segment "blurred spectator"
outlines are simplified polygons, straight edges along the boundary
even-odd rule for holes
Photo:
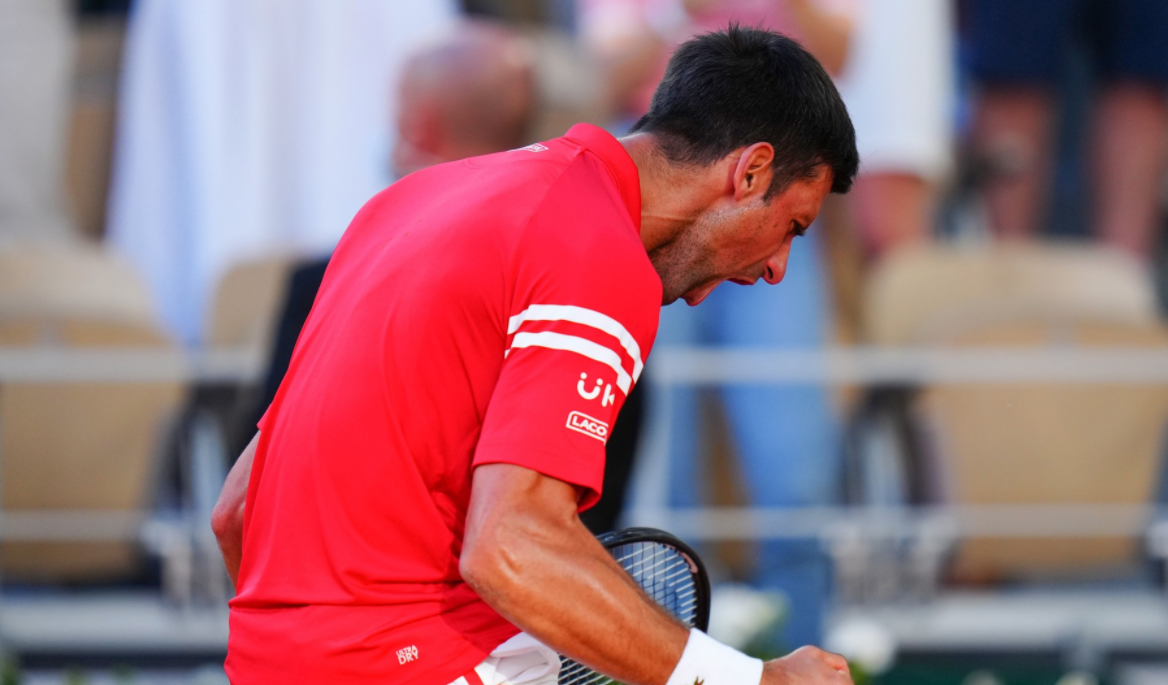
[[[160,304],[164,321],[189,344],[199,341],[211,288],[233,261],[280,251],[327,252],[363,202],[391,181],[387,160],[393,142],[388,121],[402,60],[428,36],[449,26],[456,16],[455,1],[385,2],[378,0],[202,0],[195,2],[140,0],[133,5],[126,50],[108,234],[108,241],[141,269]]]
[[[1163,42],[1168,33],[1168,3],[1156,0],[969,0],[967,8],[970,71],[978,91],[972,134],[975,161],[989,172],[985,192],[992,228],[1001,237],[1014,240],[1032,237],[1044,223],[1051,183],[1052,147],[1060,102],[1059,86],[1069,46],[1079,43],[1087,49],[1099,80],[1092,121],[1089,160],[1092,191],[1091,229],[1106,243],[1148,261],[1154,244],[1168,141],[1168,104],[1165,99],[1168,76],[1168,53]]]
[[[627,116],[638,117],[647,110],[653,92],[675,47],[695,33],[720,29],[732,22],[778,30],[800,40],[834,74],[842,67],[848,47],[852,6],[858,0],[579,0],[581,14],[579,25],[583,39],[600,59],[607,71],[612,101]]]
[[[433,164],[516,148],[522,145],[533,115],[535,102],[533,64],[530,46],[517,34],[502,27],[482,22],[466,22],[450,39],[422,51],[408,61],[402,73],[397,116],[397,140],[392,157],[395,174],[399,177]]]
[[[72,27],[66,0],[0,0],[0,240],[62,240],[74,237],[74,231],[68,218],[64,190],[64,169],[71,87],[73,48]]]
[[[864,0],[856,13],[855,34],[837,82],[853,119],[863,166],[846,201],[868,258],[878,258],[900,247],[929,239],[937,182],[948,172],[951,159],[953,102],[954,98],[951,3],[939,0]]]
[[[462,0],[461,5],[469,16],[487,18],[513,25],[554,27],[573,34],[574,12],[574,0]]]
[[[612,96],[632,119],[644,112],[673,47],[694,33],[721,28],[732,22],[778,30],[795,35],[830,66],[842,67],[848,51],[851,1],[799,0],[583,0],[580,25],[584,36],[607,68]],[[720,392],[744,474],[743,484],[751,504],[780,507],[819,506],[835,502],[839,463],[838,424],[825,390],[819,386],[729,386]],[[825,344],[828,334],[828,304],[815,246],[820,239],[815,229],[809,233],[811,245],[800,243],[793,246],[784,280],[779,288],[721,286],[697,309],[678,304],[663,308],[656,347],[700,345],[812,348]],[[787,647],[821,642],[822,621],[829,594],[829,563],[816,541],[762,543],[754,581],[765,587],[782,591],[791,603],[782,640]],[[702,425],[698,393],[692,387],[670,390],[667,397],[649,397],[649,434],[667,436],[667,446],[649,446],[650,453],[668,452],[670,505],[683,507],[704,504],[708,479],[698,457],[701,441],[695,433]]]

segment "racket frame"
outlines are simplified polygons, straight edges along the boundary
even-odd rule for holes
[[[704,632],[708,629],[711,601],[711,592],[709,576],[699,555],[687,544],[672,534],[655,528],[645,527],[633,527],[598,535],[597,540],[609,551],[623,545],[648,542],[660,543],[675,548],[689,565],[695,581],[695,604],[694,627]]]

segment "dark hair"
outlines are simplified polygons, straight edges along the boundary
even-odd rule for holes
[[[794,40],[774,32],[731,24],[727,30],[701,35],[680,46],[669,62],[666,74],[654,93],[649,111],[631,130],[655,134],[671,163],[708,165],[741,147],[766,141],[775,148],[774,176],[766,197],[779,193],[796,180],[812,178],[824,164],[833,174],[832,193],[847,193],[860,164],[851,120],[835,86],[819,62]]]

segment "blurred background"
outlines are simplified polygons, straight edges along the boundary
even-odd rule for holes
[[[545,141],[586,120],[621,135],[645,110],[671,50],[691,35],[737,22],[780,30],[799,39],[835,77],[855,123],[864,166],[851,194],[830,199],[778,288],[722,287],[699,308],[665,307],[656,349],[611,438],[604,500],[585,519],[598,532],[629,524],[662,526],[699,547],[716,576],[713,635],[764,657],[813,641],[848,655],[865,683],[960,685],[1146,685],[1168,682],[1168,489],[1163,480],[1168,412],[1168,211],[1168,2],[1146,0],[0,0],[0,683],[222,683],[230,589],[207,520],[223,479],[277,387],[333,246],[362,202],[398,177],[431,164]]]

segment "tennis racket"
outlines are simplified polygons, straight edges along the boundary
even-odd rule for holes
[[[710,607],[710,585],[707,573],[698,555],[687,545],[671,534],[652,528],[631,528],[601,535],[598,540],[651,599],[687,626],[705,630],[708,626]],[[565,657],[561,657],[561,668],[558,681],[559,685],[597,685],[613,682],[609,678]]]

